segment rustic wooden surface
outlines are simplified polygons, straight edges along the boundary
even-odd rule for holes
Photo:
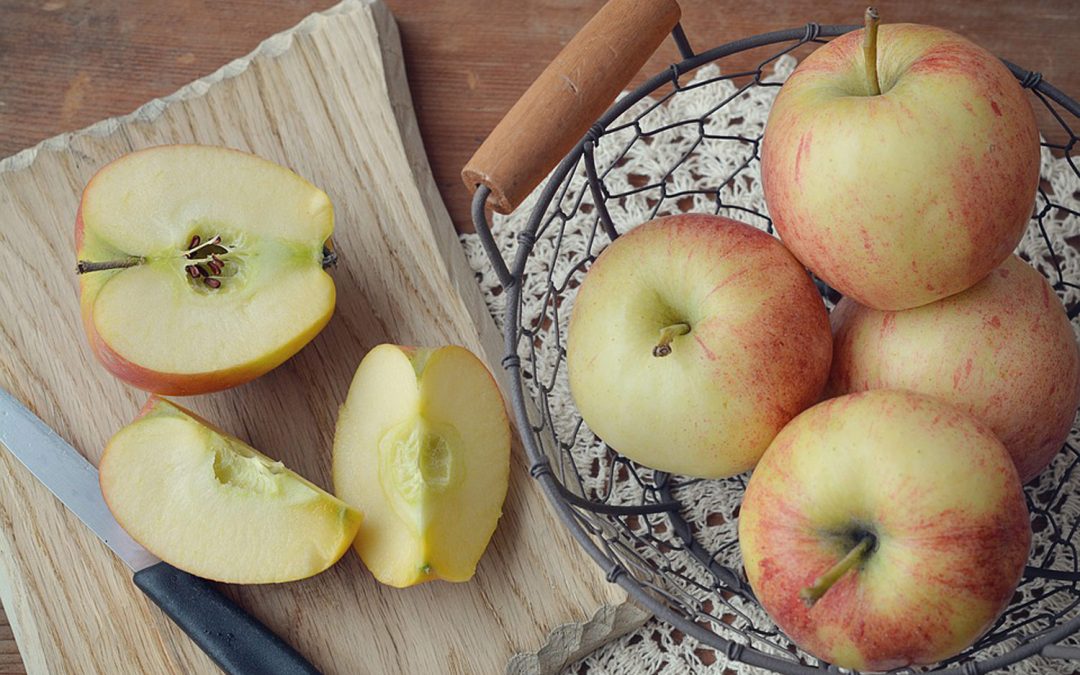
[[[251,50],[263,38],[290,26],[311,11],[329,6],[333,0],[234,0],[227,2],[172,0],[138,3],[127,0],[5,0],[0,6],[0,154],[9,155],[44,138],[134,109],[145,101],[163,95]],[[603,0],[386,0],[400,26],[414,103],[435,179],[457,227],[469,228],[468,195],[459,178],[461,168],[513,102],[600,6]],[[876,3],[885,21],[931,22],[960,32],[1002,56],[1041,73],[1065,91],[1080,97],[1080,3],[1073,0],[1005,0],[946,2],[939,0],[882,0]],[[769,3],[734,0],[682,0],[684,25],[694,47],[701,49],[744,36],[807,23],[859,23],[864,5],[847,0],[791,0]],[[668,41],[641,71],[652,75],[676,58],[678,51]],[[733,61],[733,66],[747,66],[747,59]]]
[[[224,79],[205,80],[172,100],[145,107],[136,113],[0,162],[0,266],[7,271],[0,292],[0,383],[95,462],[108,437],[133,416],[146,395],[118,382],[93,361],[80,326],[72,243],[72,223],[81,187],[100,166],[127,151],[159,143],[200,142],[246,149],[292,168],[328,191],[335,205],[338,307],[328,327],[296,357],[267,376],[228,392],[184,400],[185,404],[326,487],[334,422],[356,366],[367,349],[380,342],[465,345],[497,365],[501,345],[423,158],[393,23],[382,4],[353,0],[304,24],[287,39],[277,36],[251,62],[226,68]],[[591,619],[598,608],[608,608],[594,623],[618,633],[645,618],[582,552],[550,512],[519,447],[515,447],[505,513],[474,580],[466,584],[431,583],[402,591],[377,584],[351,552],[329,571],[301,583],[229,588],[225,591],[328,673],[499,673],[518,650],[536,650],[554,628]],[[206,657],[132,586],[130,572],[6,452],[0,449],[0,594],[31,673],[216,672]],[[516,658],[519,673],[550,671],[562,664],[547,651],[541,658]],[[572,631],[562,656],[580,651]]]
[[[137,3],[126,0],[4,0],[0,10],[0,158],[61,132],[80,128],[102,118],[127,113],[151,98],[165,95],[253,49],[263,38],[289,27],[311,12],[332,5],[334,0],[235,0],[223,3],[176,0]],[[462,166],[530,82],[600,6],[603,0],[387,0],[400,27],[416,114],[438,187],[458,228],[469,228],[468,196],[458,177]],[[1041,72],[1050,81],[1074,96],[1080,95],[1080,4],[1074,0],[1002,1],[883,0],[877,3],[887,21],[917,21],[956,29],[1005,58]],[[846,0],[788,0],[767,5],[733,0],[682,0],[683,23],[695,48],[703,48],[738,37],[805,23],[851,23],[861,15],[862,6]],[[22,672],[21,662],[9,630],[0,613],[0,675]],[[677,56],[672,44],[664,44],[642,71],[648,75],[659,70]]]

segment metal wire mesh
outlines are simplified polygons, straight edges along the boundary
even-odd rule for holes
[[[650,80],[612,107],[553,173],[522,232],[512,266],[503,265],[484,216],[485,188],[478,189],[474,211],[477,229],[508,294],[505,367],[512,373],[515,412],[534,471],[578,539],[608,572],[608,577],[677,627],[733,660],[791,673],[836,670],[797,649],[758,606],[744,577],[736,534],[738,507],[746,476],[710,481],[673,476],[642,467],[623,457],[592,434],[566,400],[565,333],[574,295],[589,267],[604,246],[635,223],[618,219],[631,201],[651,217],[682,212],[711,210],[772,232],[771,219],[748,199],[743,174],[757,170],[762,128],[725,113],[725,106],[757,89],[781,86],[769,71],[778,58],[806,44],[844,33],[852,27],[813,25],[750,38],[691,57],[683,39],[684,60]],[[1071,635],[1080,627],[1080,560],[1076,545],[1080,523],[1080,496],[1067,488],[1080,460],[1075,427],[1069,442],[1043,477],[1025,488],[1035,540],[1029,564],[1010,610],[972,648],[931,670],[972,675],[1013,663]],[[1061,231],[1076,227],[1080,213],[1062,203],[1049,180],[1041,183],[1029,235],[1038,237],[1044,248],[1027,260],[1045,274],[1064,301],[1071,321],[1080,313],[1080,278],[1070,278],[1062,264]],[[1080,116],[1080,107],[1032,73],[1009,66],[1059,128],[1043,144],[1080,176],[1072,155],[1078,139],[1069,126]],[[658,181],[635,175],[612,180],[628,154],[655,143],[679,148],[678,161],[657,171]],[[733,83],[728,95],[690,117],[671,120],[662,113],[675,98],[722,81]],[[688,72],[733,53],[768,47],[755,69],[688,80]],[[546,279],[525,279],[525,263],[530,255],[551,256]],[[586,217],[583,252],[570,253],[563,244],[571,223],[580,223]],[[598,167],[594,153],[599,144],[617,144],[616,159]],[[840,296],[819,281],[827,306],[831,309]],[[709,162],[723,155],[725,163]]]

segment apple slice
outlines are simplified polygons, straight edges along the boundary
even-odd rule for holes
[[[155,147],[124,156],[101,169],[85,188],[75,225],[83,320],[93,351],[109,371],[133,385],[157,393],[186,395],[223,389],[243,383],[278,366],[311,340],[327,323],[335,305],[334,281],[323,269],[324,249],[333,229],[333,210],[327,195],[291,171],[256,156],[224,148],[180,145]]]
[[[370,351],[359,366],[337,423],[334,447],[334,482],[336,494],[366,514],[354,545],[362,560],[380,582],[400,588],[435,579],[463,582],[471,578],[496,526],[508,488],[510,431],[501,393],[484,364],[465,348],[450,346],[434,349],[416,349],[383,344]]]
[[[99,467],[101,488],[108,507],[124,529],[137,541],[164,561],[200,577],[230,583],[275,583],[311,577],[336,563],[354,539],[362,517],[355,509],[234,437],[215,428],[188,411],[163,398],[151,397],[138,418],[111,438]]]

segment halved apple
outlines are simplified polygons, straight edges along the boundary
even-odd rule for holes
[[[496,526],[508,488],[510,431],[501,393],[484,364],[468,350],[454,346],[431,349],[416,349],[383,344],[367,353],[356,373],[336,426],[333,472],[336,494],[366,514],[354,545],[365,564],[378,580],[394,587],[405,587],[437,578],[449,581],[470,580]]]
[[[216,429],[192,413],[164,399],[151,397],[137,420],[120,430],[109,442],[99,467],[101,488],[108,507],[124,529],[137,541],[164,561],[200,577],[230,583],[272,583],[302,579],[321,572],[337,562],[354,539],[362,517],[355,509],[234,437]]]
[[[156,147],[128,154],[102,168],[86,186],[76,220],[76,244],[79,263],[83,322],[94,352],[109,371],[133,385],[157,393],[185,395],[219,390],[243,383],[278,366],[310,341],[327,324],[335,304],[334,280],[323,270],[324,250],[333,229],[333,209],[326,194],[289,170],[254,155],[218,147],[178,145]]]

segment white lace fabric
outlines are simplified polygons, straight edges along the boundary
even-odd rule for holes
[[[774,61],[756,84],[752,78],[717,79],[721,72],[715,63],[699,68],[673,95],[642,99],[611,125],[595,146],[596,164],[607,194],[605,204],[620,233],[659,215],[682,212],[719,213],[768,230],[756,150],[775,94],[796,63],[786,54]],[[614,455],[581,424],[570,395],[561,351],[576,290],[592,260],[609,241],[598,223],[598,214],[580,161],[545,213],[522,279],[520,324],[534,333],[518,341],[527,394],[538,404],[537,437],[551,458],[555,474],[573,491],[614,504],[638,504],[654,498],[651,472]],[[782,658],[816,665],[816,661],[790,644],[755,603],[715,590],[715,580],[703,564],[685,551],[664,514],[621,518],[586,517],[581,521],[607,542],[604,550],[621,561],[630,573],[711,632]],[[1043,180],[1034,218],[1017,251],[1053,282],[1061,282],[1055,287],[1069,309],[1079,305],[1080,268],[1080,178],[1068,158],[1056,157],[1044,146],[1042,157]],[[731,660],[656,619],[574,664],[567,672],[618,675],[633,673],[759,673],[763,671]],[[1071,529],[1080,523],[1080,473],[1077,452],[1066,449],[1028,491],[1035,531],[1031,565],[1073,572],[1079,563],[1072,541],[1080,539]],[[697,541],[725,566],[742,573],[736,534],[737,515],[746,476],[716,481],[678,479],[674,492]],[[1026,639],[1080,613],[1080,590],[1071,582],[1035,580],[1022,584],[1003,624]],[[506,295],[476,235],[465,234],[461,240],[495,321],[503,329]],[[491,230],[504,257],[511,261],[544,185],[539,186],[512,215],[494,218]],[[1035,658],[1011,666],[1003,672],[1064,674],[1080,672],[1080,664]],[[1016,637],[978,650],[980,660],[1016,647]],[[1080,437],[1075,428],[1069,442],[1075,448]]]

